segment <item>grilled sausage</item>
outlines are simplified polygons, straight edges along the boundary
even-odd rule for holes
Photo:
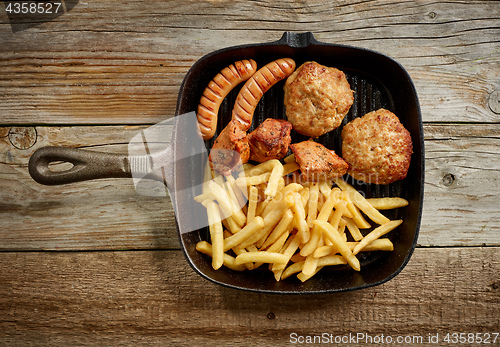
[[[250,59],[235,62],[224,69],[214,77],[205,89],[199,103],[197,111],[197,117],[198,123],[203,140],[210,140],[214,135],[217,125],[218,111],[224,98],[228,95],[230,91],[240,83],[249,79],[256,71],[257,65],[254,60]]]
[[[257,71],[244,85],[237,96],[232,113],[232,119],[239,121],[242,130],[247,131],[250,127],[252,123],[253,114],[258,103],[265,92],[278,82],[288,77],[294,70],[296,65],[294,60],[287,58],[281,58],[266,65]]]

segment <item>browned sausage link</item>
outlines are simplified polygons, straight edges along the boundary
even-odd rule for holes
[[[270,89],[273,85],[289,76],[295,69],[295,61],[289,58],[281,58],[266,65],[257,71],[245,84],[240,91],[236,99],[232,114],[232,119],[240,122],[242,130],[248,130],[251,125],[254,112],[257,105],[264,93]]]
[[[223,100],[235,86],[251,77],[255,72],[257,68],[257,64],[253,59],[238,61],[225,68],[213,78],[204,91],[199,103],[197,111],[197,119],[201,134],[204,140],[212,138],[215,132],[217,124],[218,111]]]

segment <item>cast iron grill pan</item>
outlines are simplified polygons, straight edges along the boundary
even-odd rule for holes
[[[414,153],[407,178],[389,185],[376,185],[359,182],[347,175],[343,177],[367,197],[385,197],[396,196],[403,197],[409,201],[409,207],[383,212],[390,219],[404,219],[403,224],[388,235],[395,245],[394,252],[373,252],[360,254],[361,272],[356,272],[346,266],[326,267],[304,284],[294,276],[277,283],[265,264],[257,270],[236,272],[223,267],[217,271],[212,269],[210,258],[195,250],[196,243],[202,240],[210,241],[208,228],[203,228],[194,232],[180,233],[180,241],[188,262],[199,274],[216,283],[234,288],[260,292],[298,294],[337,292],[365,288],[386,282],[399,273],[409,260],[416,244],[421,217],[423,192],[424,152],[421,116],[416,91],[410,78],[403,67],[390,58],[372,51],[346,46],[322,43],[316,40],[311,33],[287,33],[278,41],[261,44],[232,47],[214,52],[200,59],[188,72],[180,89],[176,115],[196,110],[200,97],[209,81],[222,69],[235,61],[250,58],[256,60],[259,68],[278,58],[289,57],[295,60],[297,67],[307,61],[312,61],[344,71],[354,93],[354,102],[341,127],[318,138],[317,141],[341,155],[342,141],[340,135],[343,125],[369,112],[383,107],[395,113],[412,135]],[[284,80],[269,89],[257,106],[250,131],[267,118],[286,118],[283,97]],[[206,142],[207,150],[211,148],[216,137],[231,119],[231,112],[241,84],[227,96],[220,108],[217,129],[214,138]],[[175,183],[189,186],[186,175],[176,175]],[[292,131],[292,144],[309,139]],[[205,162],[191,162],[192,167],[204,168]],[[200,193],[193,191],[193,196]]]

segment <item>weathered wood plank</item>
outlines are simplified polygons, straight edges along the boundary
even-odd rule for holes
[[[498,235],[500,228],[500,207],[497,190],[500,185],[500,171],[498,165],[500,158],[500,125],[444,124],[440,125],[427,125],[424,129],[426,161],[425,178],[425,194],[424,210],[422,222],[422,232],[419,238],[419,245],[445,245],[451,237],[456,244],[465,245],[498,244],[499,240]]]
[[[277,40],[284,31],[312,31],[320,41],[353,45],[376,50],[395,58],[408,70],[416,85],[425,121],[462,121],[499,122],[500,116],[488,107],[490,93],[500,89],[499,27],[493,24],[498,19],[499,1],[397,1],[343,2],[314,1],[302,2],[294,0],[277,2],[233,1],[175,1],[164,2],[129,1],[120,3],[105,1],[81,1],[72,10],[53,21],[18,30],[10,25],[4,13],[0,27],[0,97],[0,124],[26,124],[34,122],[48,124],[130,124],[155,123],[174,113],[178,89],[185,74],[191,65],[205,54],[228,46]]]
[[[364,334],[372,336],[421,336],[424,340],[439,333],[441,345],[446,345],[442,340],[446,333],[458,332],[469,333],[498,332],[500,303],[498,299],[500,282],[500,264],[497,247],[473,248],[441,248],[417,249],[406,268],[394,279],[382,285],[360,291],[328,295],[286,296],[251,293],[224,288],[211,283],[194,273],[184,260],[181,251],[97,252],[14,252],[0,253],[0,283],[0,343],[15,346],[35,341],[37,345],[164,345],[191,346],[228,344],[239,346],[251,344],[255,346],[290,345],[292,332],[302,336]]]
[[[42,186],[33,181],[26,170],[29,157],[35,149],[47,145],[56,145],[74,147],[86,147],[104,151],[127,153],[127,143],[140,131],[148,126],[97,126],[93,127],[36,127],[38,140],[33,147],[23,150],[14,147],[9,139],[9,128],[0,128],[0,215],[2,226],[0,233],[0,248],[6,250],[64,249],[70,250],[89,249],[119,249],[178,248],[172,205],[168,198],[154,198],[137,194],[131,179],[114,179],[85,182],[63,186]],[[418,244],[425,246],[458,246],[499,245],[498,233],[500,229],[498,197],[500,193],[500,173],[497,166],[500,155],[500,124],[478,125],[458,125],[436,124],[425,126],[426,162],[426,180],[423,218]]]

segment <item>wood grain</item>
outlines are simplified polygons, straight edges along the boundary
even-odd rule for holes
[[[37,344],[70,345],[158,345],[195,346],[221,344],[231,341],[231,345],[247,345],[251,339],[253,346],[289,345],[291,333],[307,335],[363,333],[373,335],[418,335],[427,338],[429,334],[453,332],[498,332],[500,303],[498,299],[500,280],[500,262],[496,255],[500,251],[497,247],[474,248],[418,249],[409,263],[400,275],[385,284],[360,291],[326,295],[294,296],[267,295],[224,288],[211,283],[194,273],[184,260],[180,251],[104,252],[50,252],[0,253],[0,261],[3,266],[0,276],[0,309],[3,313],[0,319],[0,344],[21,345],[35,340]]]
[[[184,76],[192,64],[204,55],[221,48],[241,44],[277,41],[284,31],[312,31],[321,42],[346,44],[376,50],[397,60],[408,70],[417,88],[425,121],[463,121],[498,122],[500,116],[488,107],[489,94],[500,89],[499,27],[493,24],[498,18],[499,1],[344,1],[334,4],[322,1],[303,2],[295,0],[276,2],[252,1],[179,1],[157,2],[125,1],[79,1],[72,10],[52,21],[32,24],[24,29],[23,24],[9,24],[8,18],[0,18],[0,44],[3,49],[0,55],[0,102],[1,124],[135,124],[154,123],[174,114],[178,90]]]
[[[442,340],[446,333],[499,333],[500,322],[499,204],[500,115],[496,99],[500,90],[500,1],[404,0],[329,1],[319,0],[248,1],[240,0],[139,1],[63,0],[67,12],[54,18],[9,16],[0,1],[0,267],[0,345],[79,345],[272,346],[291,345],[290,333],[307,336],[358,334],[424,337],[412,345],[425,345],[429,336],[439,334],[441,341],[437,345],[450,346]],[[172,205],[168,197],[139,196],[130,179],[108,179],[47,188],[32,181],[26,167],[31,154],[41,146],[56,145],[126,154],[128,143],[143,129],[174,115],[180,85],[189,68],[204,55],[224,47],[278,40],[285,31],[312,32],[320,42],[344,44],[375,50],[395,59],[408,71],[417,89],[423,118],[426,156],[424,209],[418,245],[407,267],[390,282],[357,292],[310,296],[284,296],[242,292],[218,286],[201,278],[189,267],[179,247]]]
[[[452,124],[425,125],[424,133],[426,150],[425,190],[424,209],[422,223],[424,231],[420,234],[419,245],[444,245],[448,243],[447,239],[452,238],[454,244],[469,245],[493,244],[498,245],[499,240],[498,235],[500,228],[499,217],[499,208],[496,189],[500,184],[500,172],[497,161],[500,157],[500,127],[497,123],[486,126],[477,124],[458,125]]]

